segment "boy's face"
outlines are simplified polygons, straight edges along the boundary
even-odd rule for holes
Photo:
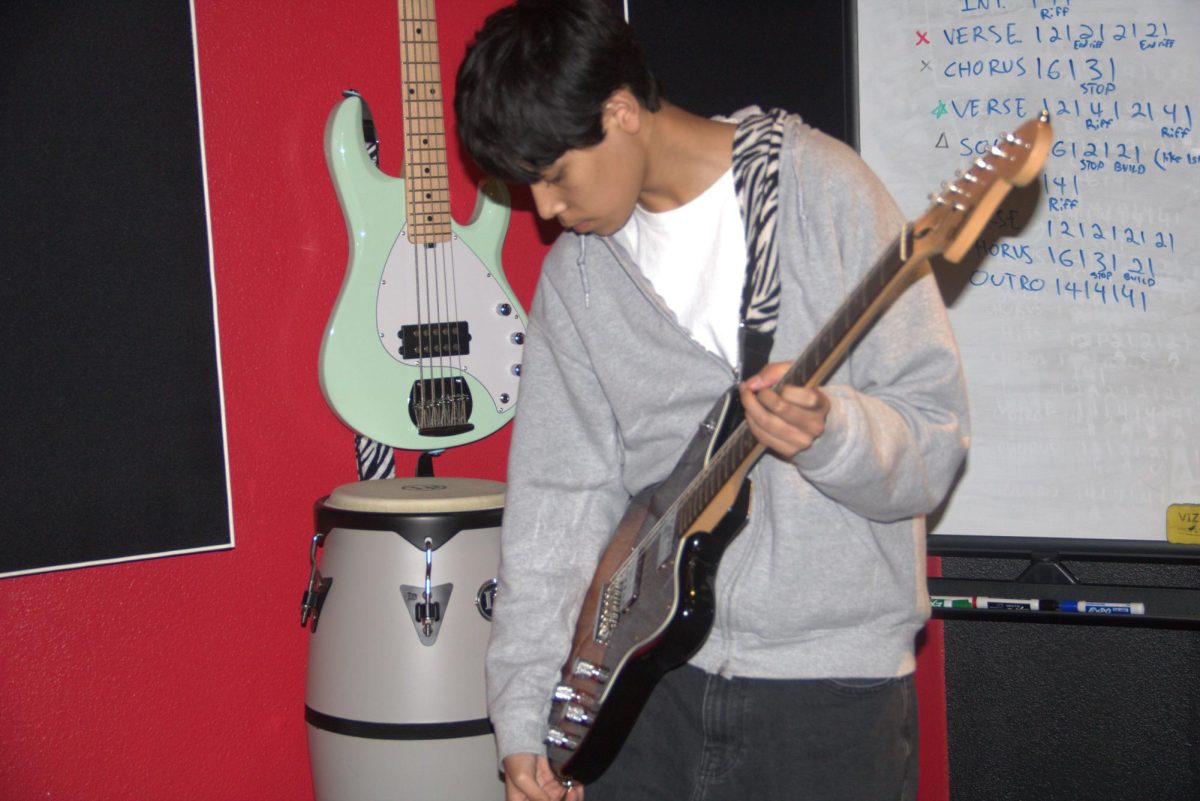
[[[539,216],[545,219],[557,218],[560,224],[579,233],[613,234],[625,225],[632,214],[641,191],[644,172],[644,160],[635,125],[632,131],[626,117],[627,106],[606,106],[604,116],[605,138],[592,147],[569,150],[544,171],[540,180],[530,185]]]

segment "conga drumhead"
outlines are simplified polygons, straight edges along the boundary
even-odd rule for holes
[[[323,502],[324,506],[341,510],[371,513],[409,514],[435,514],[498,509],[503,507],[505,498],[505,483],[496,481],[470,478],[415,477],[358,481],[338,486]]]

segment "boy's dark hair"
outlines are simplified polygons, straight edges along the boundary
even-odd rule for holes
[[[490,15],[469,48],[457,76],[455,107],[459,134],[468,152],[485,171],[503,180],[530,183],[541,179],[543,171],[567,151],[594,145],[603,140],[602,115],[604,101],[616,90],[627,87],[644,107],[653,112],[659,109],[659,90],[630,27],[604,0],[521,0]]]

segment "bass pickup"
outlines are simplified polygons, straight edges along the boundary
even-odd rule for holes
[[[399,332],[401,358],[408,360],[449,357],[469,354],[471,337],[468,323],[464,321],[403,325]]]

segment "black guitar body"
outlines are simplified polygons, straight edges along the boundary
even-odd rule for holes
[[[750,483],[745,481],[730,511],[710,533],[692,533],[682,545],[675,566],[676,606],[660,635],[651,643],[632,653],[618,672],[608,680],[604,702],[592,717],[587,736],[574,751],[550,747],[552,766],[561,778],[585,784],[596,780],[616,757],[659,680],[669,672],[685,663],[704,644],[712,627],[715,611],[715,583],[718,566],[725,550],[747,522],[751,489]]]

